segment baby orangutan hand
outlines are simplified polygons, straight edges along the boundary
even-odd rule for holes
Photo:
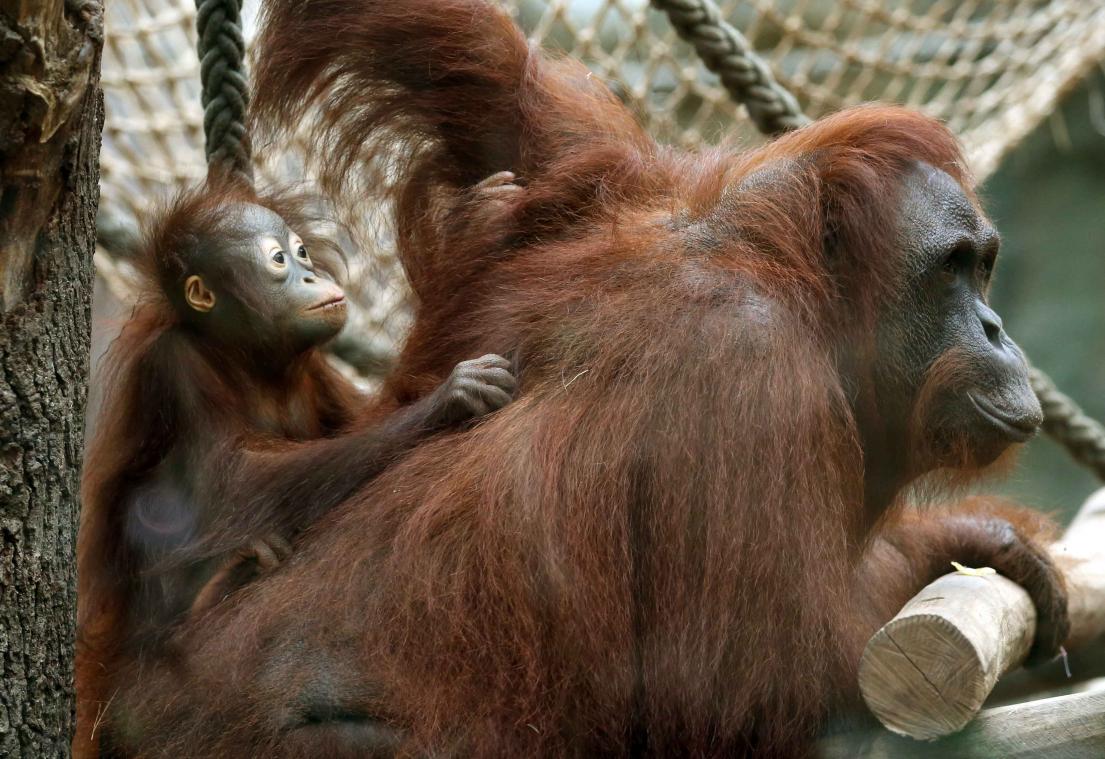
[[[190,616],[201,614],[221,601],[234,591],[259,575],[273,570],[286,560],[291,554],[292,550],[290,543],[280,535],[273,533],[264,538],[256,539],[225,560],[212,577],[203,587],[197,595],[190,609]]]
[[[511,401],[516,388],[516,379],[510,370],[511,364],[506,358],[493,354],[488,354],[479,358],[461,362],[455,367],[450,375],[429,397],[429,425],[435,427],[447,427],[486,415],[507,405]]]

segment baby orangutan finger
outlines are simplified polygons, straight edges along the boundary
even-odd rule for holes
[[[485,384],[480,387],[477,391],[489,409],[487,413],[495,411],[504,407],[510,403],[512,399],[511,394],[504,390],[493,385]]]
[[[277,533],[273,533],[266,538],[266,541],[281,564],[290,557],[292,552],[292,547],[289,541],[281,535]]]
[[[457,366],[475,369],[481,369],[499,368],[509,370],[511,365],[509,360],[497,354],[486,354],[478,358],[463,362]]]
[[[253,541],[249,549],[261,570],[266,571],[270,571],[279,566],[281,560],[278,556],[276,551],[269,541],[271,537],[267,539],[260,539]]]
[[[478,192],[489,192],[518,189],[517,185],[512,184],[517,177],[513,172],[507,171],[500,171],[485,178],[476,184],[473,188]]]
[[[455,397],[462,408],[465,416],[469,418],[477,418],[489,413],[490,409],[475,385],[466,383],[465,385],[457,388]]]
[[[463,392],[466,401],[473,410],[477,407],[485,409],[481,412],[475,412],[479,415],[487,414],[508,404],[512,399],[512,394],[497,385],[474,378],[470,378],[461,381],[459,385]]]
[[[489,368],[481,371],[474,375],[474,379],[482,384],[502,389],[511,394],[516,388],[516,380],[513,374],[509,370],[500,368]]]
[[[211,578],[201,589],[194,599],[190,609],[189,614],[194,616],[203,612],[217,604],[229,593],[230,579],[235,570],[246,560],[239,554],[232,557],[223,563]]]

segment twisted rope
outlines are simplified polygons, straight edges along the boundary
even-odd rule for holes
[[[1050,378],[1036,367],[1030,367],[1030,382],[1044,411],[1043,429],[1056,440],[1062,443],[1071,456],[1094,472],[1100,480],[1105,481],[1105,426],[1086,415],[1073,400],[1058,390]]]
[[[250,142],[246,127],[246,116],[249,98],[248,83],[245,73],[245,41],[242,33],[241,12],[242,0],[196,0],[198,41],[197,50],[201,63],[202,103],[204,110],[205,149],[209,170],[220,170],[236,175],[249,184],[253,182]]]
[[[795,96],[776,81],[768,64],[754,52],[750,43],[739,31],[724,20],[717,5],[709,0],[652,0],[652,5],[666,13],[679,36],[691,44],[707,68],[718,75],[723,85],[735,101],[745,106],[761,133],[773,135],[803,126],[811,121],[803,113]]]
[[[708,69],[719,75],[723,84],[735,101],[745,106],[758,129],[765,134],[774,135],[803,126],[811,121],[802,113],[796,98],[774,79],[768,63],[755,53],[749,41],[737,30],[724,20],[718,7],[712,0],[651,0],[653,6],[666,13],[677,33],[694,47]],[[1048,376],[1035,367],[1030,367],[1030,381],[1044,412],[1043,430],[1065,448],[1074,459],[1091,469],[1101,480],[1105,481],[1105,427],[1086,415],[1074,401],[1058,390]]]

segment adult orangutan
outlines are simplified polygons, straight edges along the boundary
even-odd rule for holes
[[[186,615],[199,616],[260,571],[271,571],[291,552],[290,540],[424,437],[494,411],[509,402],[515,383],[504,358],[490,355],[458,364],[444,383],[420,401],[386,416],[353,424],[368,403],[325,361],[318,347],[339,332],[346,319],[345,294],[326,271],[336,263],[322,240],[303,243],[311,230],[302,200],[286,195],[258,196],[248,189],[216,178],[180,196],[152,220],[139,259],[147,283],[139,307],[104,361],[109,374],[106,414],[89,449],[79,547],[81,588],[77,680],[82,706],[77,753],[89,754],[96,713],[110,698],[118,658],[152,655]]]
[[[956,141],[938,122],[896,107],[847,110],[742,155],[719,149],[695,155],[656,145],[601,83],[577,64],[532,51],[506,14],[483,0],[271,0],[257,76],[259,122],[297,127],[306,116],[322,114],[313,142],[330,188],[352,192],[388,146],[399,245],[418,303],[415,325],[387,391],[395,404],[413,403],[477,345],[502,352],[516,347],[520,395],[473,431],[426,440],[318,523],[285,564],[176,634],[181,659],[131,664],[108,717],[124,746],[145,756],[803,756],[829,714],[854,703],[857,660],[867,637],[952,560],[994,567],[1028,589],[1039,613],[1035,657],[1053,655],[1068,628],[1063,580],[1038,546],[1049,525],[1030,511],[986,499],[918,511],[905,507],[912,483],[967,480],[1033,434],[1041,418],[1018,350],[985,300],[999,239],[977,204]],[[502,166],[526,181],[492,225],[472,225],[467,188]]]

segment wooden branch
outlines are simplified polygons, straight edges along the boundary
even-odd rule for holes
[[[1097,690],[986,709],[967,727],[955,735],[932,742],[922,742],[900,737],[883,730],[844,734],[822,739],[818,744],[817,756],[826,759],[962,759],[1076,759],[1105,756],[1105,690]]]
[[[998,574],[980,576],[952,573],[927,586],[869,641],[860,663],[859,685],[868,707],[889,730],[911,738],[933,739],[959,731],[976,715],[1000,676],[1023,662],[1034,638],[1036,618],[1034,607],[1025,590]],[[1087,501],[1062,540],[1051,547],[1051,554],[1066,575],[1072,628],[1067,647],[1077,646],[1105,633],[1105,488]]]

